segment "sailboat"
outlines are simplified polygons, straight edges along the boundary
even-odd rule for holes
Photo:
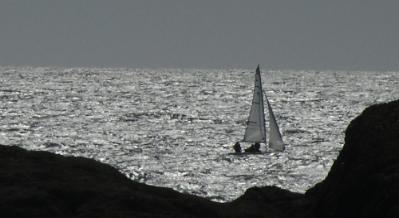
[[[264,107],[264,97],[266,100],[269,117],[269,148],[275,151],[284,151],[285,147],[283,140],[270,103],[268,100],[266,95],[263,91],[260,70],[258,65],[256,69],[255,78],[255,82],[252,103],[249,115],[246,126],[243,142],[258,143],[267,143]]]

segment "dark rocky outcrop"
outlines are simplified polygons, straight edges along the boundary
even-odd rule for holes
[[[232,202],[223,204],[212,202],[206,199],[176,192],[171,189],[151,186],[131,181],[112,167],[90,159],[75,157],[66,157],[46,152],[30,151],[14,146],[0,146],[0,217],[252,217],[305,218],[321,217],[325,218],[336,217],[342,218],[349,217],[399,217],[399,100],[389,103],[372,106],[366,109],[360,116],[353,120],[346,131],[345,144],[326,179],[303,194],[294,193],[275,187],[256,187],[248,189],[245,194]]]
[[[345,144],[337,159],[334,163],[326,179],[307,192],[307,196],[314,198],[314,204],[313,208],[317,216],[326,218],[333,217],[338,217],[342,218],[349,217],[393,217],[399,217],[399,100],[388,103],[371,106],[351,122],[346,131],[345,140]]]
[[[179,193],[167,188],[153,187],[131,181],[116,170],[109,166],[90,159],[71,157],[66,157],[46,152],[28,151],[15,146],[0,146],[0,217],[200,217],[205,215],[211,217],[218,216],[216,209],[218,204],[201,198]]]

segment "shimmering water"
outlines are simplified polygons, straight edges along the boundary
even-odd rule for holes
[[[324,178],[343,144],[345,130],[350,121],[369,105],[399,98],[399,72],[351,72],[273,71],[262,73],[264,86],[273,108],[285,141],[288,145],[285,153],[267,153],[262,155],[242,156],[229,155],[233,143],[242,139],[252,96],[254,73],[249,70],[160,69],[156,70],[137,69],[80,69],[0,67],[0,144],[16,144],[22,147],[35,150],[44,150],[66,155],[75,155],[88,157],[113,165],[132,179],[152,185],[170,187],[176,190],[207,197],[217,201],[227,201],[235,199],[248,188],[254,186],[274,185],[294,191],[303,192]],[[263,145],[262,150],[268,150]]]

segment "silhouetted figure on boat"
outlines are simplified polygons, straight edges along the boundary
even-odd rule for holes
[[[241,153],[242,151],[241,146],[239,142],[236,142],[233,147],[233,148],[235,151],[235,153]]]
[[[244,152],[249,153],[260,153],[260,143],[256,143],[252,145],[248,148],[244,150],[246,151]]]

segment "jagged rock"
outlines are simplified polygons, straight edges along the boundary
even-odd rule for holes
[[[216,210],[218,204],[202,198],[179,193],[167,188],[153,187],[131,181],[112,167],[87,158],[67,157],[46,152],[34,151],[28,151],[18,147],[0,146],[0,217],[114,217],[215,217],[219,216]]]
[[[332,217],[349,218],[359,217],[363,218],[382,217],[399,217],[399,100],[388,103],[382,104],[372,106],[363,111],[363,113],[352,121],[346,130],[345,139],[345,144],[337,159],[334,163],[326,179],[307,192],[307,198],[313,198],[314,204],[313,208],[317,216],[327,218]]]
[[[230,215],[240,217],[260,217],[261,213],[264,217],[293,218],[312,218],[313,216],[310,210],[311,203],[303,194],[291,192],[274,186],[268,186],[264,187],[253,187],[248,189],[242,196],[230,203],[225,207],[230,208],[224,211]],[[228,211],[234,211],[234,213],[228,213]]]

